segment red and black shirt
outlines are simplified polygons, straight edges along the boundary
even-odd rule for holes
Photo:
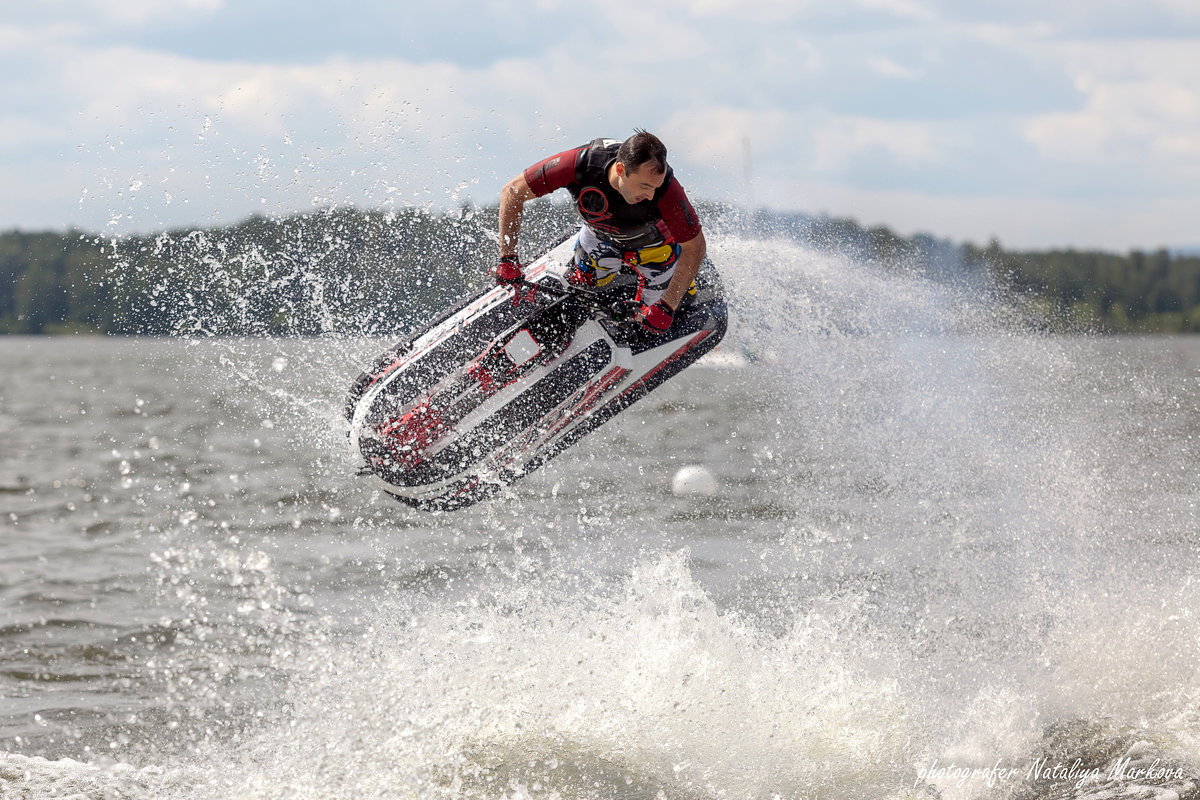
[[[651,200],[633,204],[628,203],[608,181],[608,168],[616,161],[620,140],[596,139],[590,143],[549,157],[526,169],[523,174],[534,195],[540,197],[565,187],[574,198],[576,209],[585,223],[601,239],[626,249],[632,249],[691,241],[701,232],[701,225],[681,185],[675,179],[669,165],[662,185]]]

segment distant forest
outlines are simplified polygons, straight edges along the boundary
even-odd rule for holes
[[[157,335],[310,335],[326,333],[390,334],[402,330],[478,283],[493,263],[496,207],[440,212],[411,209],[394,213],[331,209],[274,220],[255,217],[233,226],[110,239],[82,232],[0,233],[0,334],[91,333]],[[838,252],[882,267],[921,270],[937,281],[986,277],[1052,329],[1106,332],[1200,332],[1200,258],[1161,251],[1120,254],[1091,251],[1012,252],[998,245],[955,244],[925,235],[904,238],[883,227],[865,228],[850,219],[757,212],[750,216],[715,207],[702,210],[717,230],[733,230],[761,237],[786,237],[824,252]],[[564,204],[542,203],[532,206],[522,233],[526,251],[549,244],[576,223]]]

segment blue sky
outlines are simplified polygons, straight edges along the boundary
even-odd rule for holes
[[[1115,249],[1200,245],[1200,2],[1190,0],[613,0],[600,5],[568,0],[314,3],[302,0],[0,0],[0,230],[81,228],[113,234],[233,222],[253,213],[282,214],[335,204],[374,208],[492,202],[504,181],[541,157],[598,136],[624,137],[639,126],[664,138],[678,177],[693,197],[852,217],[863,222],[981,244],[995,236],[1007,247],[1077,246]]]

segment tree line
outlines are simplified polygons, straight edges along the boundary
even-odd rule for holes
[[[1200,333],[1200,256],[1175,254],[1163,248],[1152,252],[1133,251],[1125,255],[1094,251],[1056,250],[1045,252],[1008,253],[993,242],[985,248],[966,248],[966,257],[986,266],[1001,283],[1024,295],[1036,298],[1048,312],[1100,330],[1127,332]]]
[[[273,220],[255,217],[233,226],[110,238],[79,232],[0,232],[0,334],[93,333],[155,335],[314,335],[331,333],[390,334],[403,331],[479,283],[495,258],[496,207],[436,212],[416,209],[388,212],[330,209]],[[883,227],[866,228],[849,219],[760,211],[747,215],[728,208],[708,207],[701,212],[720,227],[758,236],[783,236],[886,268],[916,268],[939,280],[986,280],[1029,306],[1052,326],[1113,332],[1200,332],[1200,258],[1159,251],[1122,254],[1071,250],[1008,252],[997,243],[958,245],[926,235],[903,237]],[[522,235],[527,252],[551,243],[576,223],[565,204],[541,203],[530,207]]]
[[[395,213],[332,209],[275,220],[253,217],[233,226],[163,232],[151,235],[105,238],[74,231],[65,234],[12,232],[0,234],[0,334],[80,333],[202,336],[225,335],[316,335],[328,333],[384,334],[405,330],[433,309],[440,309],[479,281],[495,256],[496,209],[465,209],[439,214],[413,208]],[[553,214],[541,213],[526,226],[533,243],[552,234]]]

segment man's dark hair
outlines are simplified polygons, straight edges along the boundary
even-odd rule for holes
[[[663,174],[666,170],[666,161],[667,151],[665,145],[654,135],[642,129],[635,129],[635,134],[623,142],[617,151],[617,158],[624,166],[628,174],[632,173],[643,166],[649,164],[653,174]]]

